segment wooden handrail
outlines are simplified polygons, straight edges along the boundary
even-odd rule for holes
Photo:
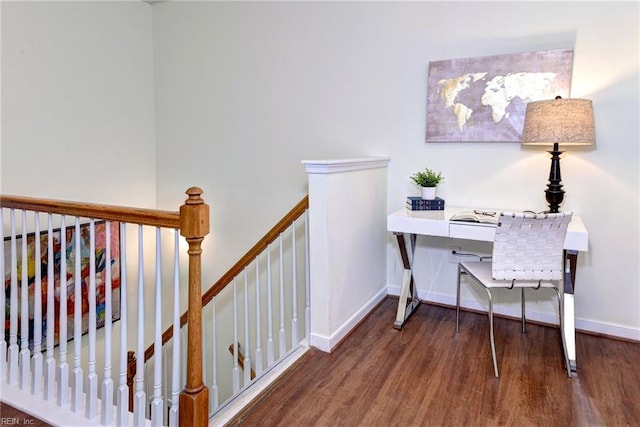
[[[203,295],[202,300],[203,306],[207,305],[233,278],[239,274],[263,251],[284,231],[299,217],[308,209],[308,194],[270,230],[233,266]]]
[[[151,209],[135,208],[101,204],[76,202],[9,195],[0,195],[0,207],[20,209],[24,210],[90,218],[169,228],[175,229],[180,228],[180,217],[179,212],[175,212]]]
[[[218,280],[202,295],[202,307],[206,306],[210,301],[230,283],[233,278],[239,274],[264,250],[285,230],[290,226],[293,221],[301,216],[309,206],[308,195],[306,195],[271,229],[239,260]],[[168,327],[162,335],[162,345],[165,345],[173,336],[173,327]],[[152,344],[144,351],[144,362],[148,361],[154,354],[154,345]],[[187,324],[188,314],[188,310],[181,315],[180,322],[181,327]]]

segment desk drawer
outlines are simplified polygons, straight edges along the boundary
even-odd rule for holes
[[[457,223],[449,223],[449,237],[471,240],[486,241],[492,242],[495,237],[495,225],[489,225],[473,223],[469,224]]]

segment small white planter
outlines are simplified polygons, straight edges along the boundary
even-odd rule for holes
[[[436,197],[436,191],[437,187],[421,187],[422,193],[422,194],[421,198],[425,200],[434,200]]]

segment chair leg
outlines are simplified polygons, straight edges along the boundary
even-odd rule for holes
[[[460,304],[460,277],[462,273],[462,267],[458,264],[457,284],[456,301],[456,333],[460,332],[459,331],[459,326]]]
[[[490,339],[492,355],[494,370],[495,377],[499,377],[498,367],[495,346],[494,334],[493,321],[493,305],[492,296],[490,290],[485,288],[487,292],[489,299],[489,313]]]
[[[526,333],[526,326],[525,305],[525,291],[524,287],[522,288],[521,289],[521,308],[522,328],[522,333]]]

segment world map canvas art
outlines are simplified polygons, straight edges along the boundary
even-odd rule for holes
[[[573,55],[573,49],[553,50],[463,59],[433,61],[429,63],[427,95],[427,117],[426,142],[520,142],[527,102],[556,98],[556,96],[569,98]]]

